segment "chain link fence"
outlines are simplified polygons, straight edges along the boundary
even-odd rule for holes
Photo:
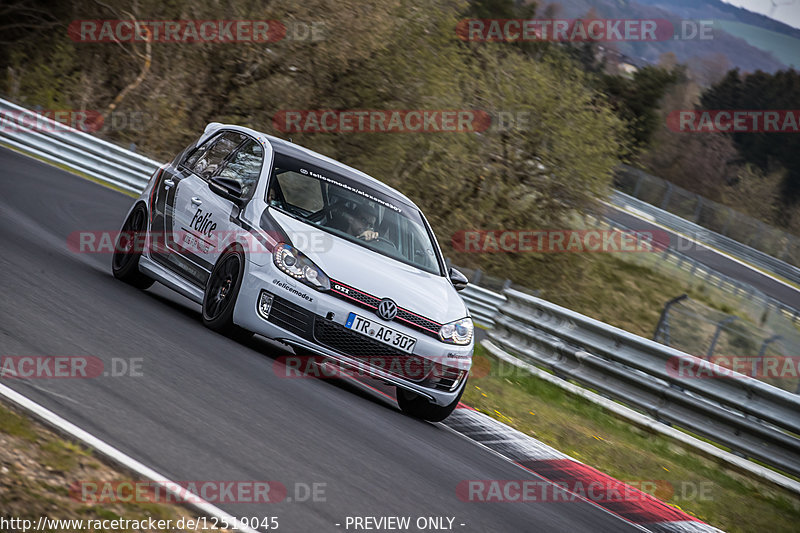
[[[796,267],[800,267],[800,238],[768,225],[754,218],[736,211],[719,203],[690,192],[667,181],[632,167],[624,166],[617,172],[615,179],[615,187],[622,192],[733,240],[751,247]]]
[[[769,384],[796,394],[800,393],[800,334],[792,322],[779,314],[766,312],[759,314],[759,309],[744,307],[735,314],[728,314],[683,295],[666,303],[654,335],[654,340],[661,343],[702,358],[728,369],[756,378]]]
[[[791,324],[800,325],[800,311],[763,293],[751,285],[721,273],[690,257],[670,248],[665,248],[657,253],[638,253],[626,254],[626,260],[645,266],[673,278],[683,281],[685,285],[695,287],[700,293],[714,294],[714,299],[731,310],[742,309],[755,320],[762,316],[778,315]],[[617,222],[610,223],[601,216],[586,215],[586,219],[597,224],[605,224],[621,231],[633,231]]]

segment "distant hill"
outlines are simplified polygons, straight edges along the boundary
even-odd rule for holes
[[[677,23],[681,20],[715,20],[713,40],[666,41],[637,43],[633,42],[613,43],[613,47],[639,64],[657,62],[663,53],[673,52],[679,61],[695,65],[707,61],[719,61],[721,57],[725,57],[730,68],[737,67],[746,72],[762,71],[773,72],[793,66],[800,67],[800,30],[756,13],[730,5],[718,0],[558,0],[549,4],[558,4],[556,17],[573,18],[585,16],[592,8],[602,18],[662,18]],[[541,2],[542,7],[548,2]]]

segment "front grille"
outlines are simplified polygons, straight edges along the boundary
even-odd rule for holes
[[[438,334],[441,324],[415,314],[404,309],[398,308],[397,319],[410,323],[409,325],[418,327],[415,329],[421,329],[428,333],[438,337]]]
[[[300,306],[278,296],[274,296],[273,301],[268,320],[272,323],[304,338],[311,339],[312,327],[315,315]]]
[[[433,367],[433,361],[397,350],[385,344],[353,331],[335,322],[317,317],[314,323],[314,337],[317,342],[333,350],[353,358],[359,359],[369,366],[379,368],[397,376],[413,381],[422,381],[429,374]]]
[[[331,280],[332,288],[330,292],[334,296],[357,304],[364,308],[371,310],[377,309],[381,299],[344,284],[335,280]],[[430,336],[438,338],[438,333],[442,324],[413,313],[399,306],[395,320],[401,321],[405,324]],[[337,290],[337,285],[342,287],[345,290]]]
[[[376,309],[381,301],[380,299],[360,291],[356,289],[351,288],[346,294],[342,293],[349,298],[358,302],[369,308]]]

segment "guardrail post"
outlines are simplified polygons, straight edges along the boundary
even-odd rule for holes
[[[662,311],[654,333],[653,341],[659,342],[659,334],[663,326],[666,328],[665,340],[664,344],[668,346],[670,342],[668,328],[668,313],[672,305],[673,305],[689,297],[685,293],[666,302]]]
[[[781,251],[776,257],[781,260],[782,260],[788,263],[787,258],[789,254],[789,240],[788,238],[784,241],[784,245]]]
[[[734,217],[734,213],[732,209],[728,207],[727,209],[727,213],[728,215],[725,224],[720,233],[723,235],[727,236],[729,227],[731,222]]]
[[[638,198],[638,197],[644,177],[642,174],[638,174],[638,176],[637,181],[632,194],[633,197]]]
[[[693,222],[697,223],[699,221],[702,207],[703,203],[703,197],[699,195],[696,195],[697,200],[697,204],[693,215]]]
[[[482,277],[482,273],[480,269],[476,269],[474,272],[472,281],[471,282],[476,285],[478,285]]]
[[[783,338],[777,334],[765,340],[762,344],[759,351],[758,358],[755,364],[755,368],[756,376],[758,375],[758,372],[762,364],[763,357],[769,344],[778,340],[780,340]]]
[[[757,244],[762,233],[763,233],[764,223],[759,221],[757,225],[757,228],[755,233],[749,240],[746,244],[747,244],[756,248],[759,249],[758,247],[753,245],[754,241]]]
[[[738,317],[731,315],[722,320],[718,323],[707,354],[706,360],[710,360],[716,347],[722,328],[726,325],[735,321]]]
[[[666,211],[669,204],[674,187],[671,183],[667,182],[667,190],[664,195],[662,202],[661,209],[665,210]]]

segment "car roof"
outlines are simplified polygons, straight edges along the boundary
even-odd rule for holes
[[[231,129],[243,131],[257,138],[261,137],[269,141],[275,151],[287,156],[309,161],[319,167],[342,174],[355,181],[368,186],[375,190],[399,199],[409,206],[419,210],[415,203],[402,193],[395,189],[359,170],[319,153],[286,140],[241,126],[215,123],[207,125],[206,133],[212,125],[217,126],[214,130],[221,129]]]

